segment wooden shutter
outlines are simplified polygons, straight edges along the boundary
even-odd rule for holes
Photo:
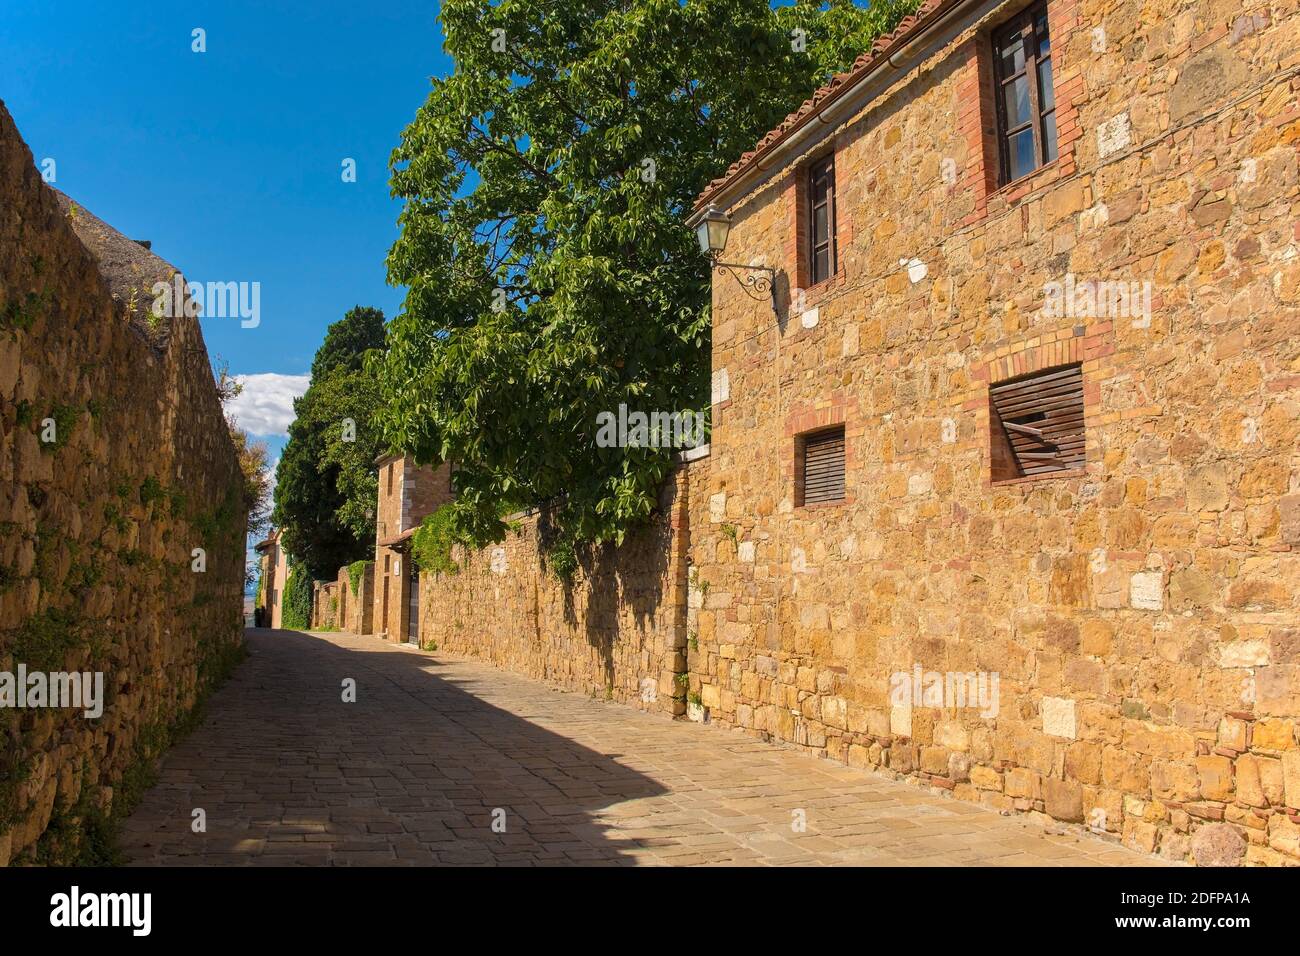
[[[808,435],[803,441],[803,504],[844,500],[845,496],[845,440],[843,427]]]
[[[994,454],[993,480],[999,480],[1081,469],[1086,464],[1082,367],[1077,364],[990,386],[990,400],[994,428],[1002,433],[994,435],[995,445],[1002,443],[1003,455]]]

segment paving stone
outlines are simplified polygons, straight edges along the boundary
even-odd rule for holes
[[[838,767],[796,751],[738,739],[736,734],[569,693],[479,662],[342,633],[319,635],[263,630],[249,632],[250,658],[210,702],[204,724],[165,757],[158,779],[123,828],[122,845],[133,863],[151,865],[855,865],[1161,865],[1161,861],[1088,835],[1069,837],[864,770]],[[191,808],[204,807],[213,832],[193,835],[189,827]],[[358,701],[345,705],[336,692],[345,676],[357,680]],[[804,811],[807,830],[792,831],[793,810]],[[497,809],[504,810],[505,833],[491,829]]]

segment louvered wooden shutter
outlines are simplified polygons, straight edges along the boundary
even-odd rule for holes
[[[1084,420],[1083,382],[1080,365],[1072,365],[995,385],[990,388],[991,409],[1000,425],[1009,455],[995,456],[994,480],[1082,469],[1086,462]]]
[[[845,495],[845,444],[843,427],[807,436],[803,445],[803,504],[844,500]]]

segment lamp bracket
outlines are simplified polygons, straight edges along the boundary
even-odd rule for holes
[[[763,298],[769,298],[775,313],[776,307],[774,283],[776,270],[765,266],[748,265],[723,262],[713,259],[714,267],[731,275],[742,287],[750,298],[760,302]]]

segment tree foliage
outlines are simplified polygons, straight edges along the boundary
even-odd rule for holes
[[[282,530],[284,547],[304,563],[314,576],[327,579],[336,575],[338,567],[372,553],[375,532],[374,515],[378,490],[375,463],[380,448],[379,435],[372,422],[379,395],[377,382],[363,370],[365,352],[383,345],[384,328],[382,311],[357,306],[330,327],[313,363],[312,381],[304,395],[295,400],[295,417],[278,467],[273,521]]]
[[[390,281],[409,287],[403,312],[390,324],[386,356],[372,362],[383,392],[377,420],[385,446],[411,452],[419,462],[455,461],[458,496],[451,515],[455,535],[479,542],[500,538],[502,500],[557,501],[561,542],[615,539],[651,513],[672,453],[656,448],[600,448],[594,441],[596,414],[619,407],[666,412],[702,409],[708,402],[709,269],[684,221],[695,196],[735,158],[916,4],[913,0],[878,0],[866,9],[844,0],[774,9],[762,0],[445,0],[439,15],[455,70],[432,89],[392,156],[392,192],[405,200],[400,237],[388,255]]]

